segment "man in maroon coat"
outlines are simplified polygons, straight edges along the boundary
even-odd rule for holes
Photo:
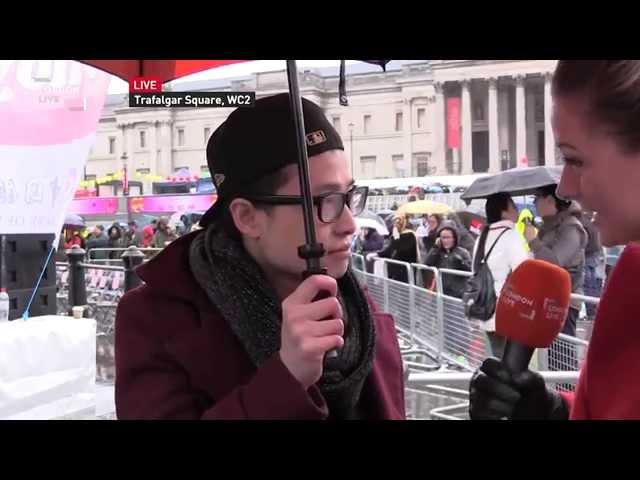
[[[220,197],[200,221],[203,229],[180,238],[137,271],[146,284],[126,294],[118,306],[116,325],[116,406],[119,419],[405,419],[404,392],[401,357],[392,317],[376,310],[348,267],[351,241],[357,229],[353,217],[365,208],[367,189],[354,186],[340,137],[318,106],[303,98],[303,107],[317,238],[327,252],[320,260],[328,275],[315,275],[301,281],[305,264],[296,251],[304,242],[294,127],[287,93],[258,100],[253,108],[237,108],[211,137],[207,146],[207,162]],[[322,290],[331,296],[314,301]]]

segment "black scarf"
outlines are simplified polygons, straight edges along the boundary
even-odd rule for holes
[[[279,351],[281,339],[281,303],[257,263],[246,251],[241,243],[232,239],[214,224],[196,236],[191,245],[189,258],[190,268],[196,280],[228,324],[257,368]],[[348,271],[338,282],[339,296],[345,315],[345,343],[336,358],[326,358],[321,380],[317,384],[327,402],[331,418],[338,419],[358,418],[361,414],[358,404],[363,385],[372,367],[375,339],[375,329],[366,298],[352,272]]]

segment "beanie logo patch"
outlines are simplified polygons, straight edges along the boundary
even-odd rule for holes
[[[317,130],[306,135],[306,141],[308,146],[314,146],[326,142],[327,138],[325,132],[322,130]]]
[[[220,187],[226,178],[224,174],[217,173],[219,174],[214,174],[214,179],[216,186],[216,187]]]

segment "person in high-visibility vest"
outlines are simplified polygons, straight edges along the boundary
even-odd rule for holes
[[[534,216],[530,209],[524,207],[520,212],[516,226],[516,230],[520,235],[524,244],[526,252],[530,252],[530,248],[528,243],[524,235],[524,232],[526,223],[530,223],[533,224]]]

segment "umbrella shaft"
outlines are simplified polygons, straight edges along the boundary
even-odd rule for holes
[[[313,216],[313,206],[310,186],[308,160],[306,145],[303,113],[298,81],[296,60],[287,60],[287,72],[290,94],[291,106],[295,125],[297,145],[300,188],[303,201],[303,214],[306,244],[299,251],[307,263],[307,272],[317,273],[321,271],[319,258],[325,253],[322,246],[316,244],[315,225],[315,220]]]

